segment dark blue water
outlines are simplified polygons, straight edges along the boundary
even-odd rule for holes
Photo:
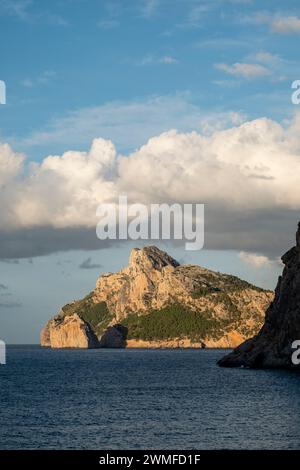
[[[215,449],[225,448],[270,449],[300,449],[300,375],[292,372],[236,369],[223,369],[216,366],[216,362],[225,352],[216,350],[51,350],[25,346],[8,348],[7,366],[0,366],[0,449],[137,449],[142,448]]]

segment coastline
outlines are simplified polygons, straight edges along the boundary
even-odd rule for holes
[[[225,336],[217,340],[213,340],[213,339],[195,342],[188,338],[177,338],[166,340],[144,340],[130,339],[126,341],[126,349],[175,349],[179,348],[190,349],[231,349],[236,347],[243,342],[245,338],[237,332],[231,332]]]

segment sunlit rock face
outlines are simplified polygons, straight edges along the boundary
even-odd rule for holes
[[[41,333],[41,346],[50,346],[53,348],[95,348],[99,347],[98,339],[88,323],[86,322],[76,314],[63,317],[56,317],[48,323]]]

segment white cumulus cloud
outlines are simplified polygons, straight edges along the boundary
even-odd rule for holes
[[[263,77],[271,74],[270,70],[264,66],[260,64],[246,63],[237,62],[233,64],[220,63],[215,65],[218,69],[230,75],[241,77],[249,79],[254,79]]]
[[[150,139],[140,148],[126,156],[118,154],[114,145],[110,140],[100,138],[94,139],[88,151],[68,151],[60,155],[49,155],[39,163],[24,161],[24,157],[5,144],[0,144],[0,232],[11,230],[22,234],[22,230],[50,227],[54,229],[94,229],[97,222],[96,209],[100,203],[116,201],[119,194],[127,194],[130,202],[153,203],[157,202],[202,203],[206,204],[206,216],[212,234],[207,243],[216,244],[215,237],[226,224],[226,231],[222,235],[222,240],[227,242],[228,247],[236,246],[241,251],[249,251],[249,246],[259,245],[260,236],[260,221],[268,225],[264,234],[267,247],[271,244],[267,237],[274,237],[274,226],[280,227],[281,232],[276,233],[276,239],[280,238],[284,225],[283,214],[291,213],[295,224],[300,210],[299,176],[300,172],[300,119],[297,115],[287,129],[271,119],[262,118],[236,125],[224,130],[217,130],[208,135],[196,132],[182,133],[175,130],[170,130]],[[237,220],[241,221],[239,226],[233,224]]]
[[[272,263],[272,262],[268,257],[263,255],[259,255],[255,253],[252,253],[243,251],[239,253],[239,255],[240,259],[251,266],[260,269],[260,268],[269,267]]]
[[[299,18],[295,16],[289,16],[285,17],[278,17],[273,19],[271,23],[271,27],[272,31],[283,34],[299,34],[300,32],[300,18]]]

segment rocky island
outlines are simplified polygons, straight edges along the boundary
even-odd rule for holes
[[[128,267],[116,273],[102,274],[97,281],[95,289],[82,300],[74,301],[64,306],[54,318],[49,320],[41,333],[41,345],[54,348],[93,348],[100,347],[115,348],[134,347],[157,348],[164,347],[168,348],[189,347],[197,348],[210,347],[235,347],[246,339],[258,333],[263,323],[265,310],[273,299],[273,293],[255,286],[234,276],[215,272],[196,265],[181,265],[169,255],[153,245],[142,249],[132,249]]]
[[[300,224],[299,222],[296,237],[296,245],[281,257],[284,265],[283,273],[279,278],[275,293],[275,298],[269,307],[266,312],[265,322],[259,333],[239,346],[231,353],[223,358],[219,362],[219,366],[230,367],[275,368],[299,368],[299,365],[293,364],[291,359],[293,352],[292,346],[293,342],[300,339]]]

